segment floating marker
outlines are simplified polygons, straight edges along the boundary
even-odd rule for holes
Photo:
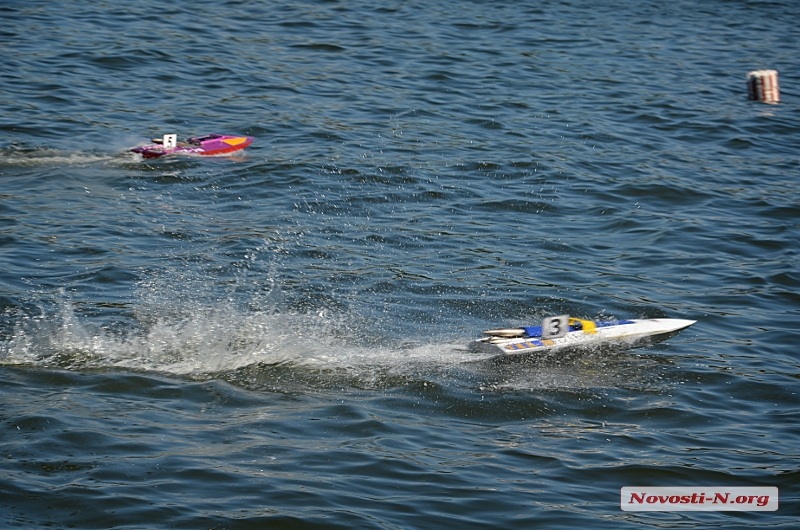
[[[778,74],[776,70],[758,70],[749,72],[747,75],[748,95],[750,100],[755,100],[770,104],[775,104],[780,101],[778,81]]]

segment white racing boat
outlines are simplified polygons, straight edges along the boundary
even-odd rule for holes
[[[470,351],[499,354],[503,356],[527,354],[540,354],[560,349],[586,349],[598,347],[633,348],[661,341],[673,336],[697,321],[678,319],[651,319],[600,321],[583,320],[563,315],[544,319],[542,326],[487,330],[483,332],[485,336],[469,344]]]

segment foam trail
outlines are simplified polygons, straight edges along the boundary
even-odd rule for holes
[[[197,309],[187,314],[170,314],[168,309],[151,309],[143,329],[123,334],[78,318],[70,301],[62,301],[56,315],[21,318],[10,340],[0,343],[0,357],[4,363],[62,367],[67,369],[122,368],[182,375],[213,374],[241,369],[253,365],[287,365],[319,370],[344,370],[355,375],[375,369],[402,370],[405,366],[450,365],[477,359],[474,355],[450,343],[408,345],[390,339],[366,346],[358,329],[347,331],[354,319],[345,314],[326,314],[323,320],[319,314],[288,314],[265,312],[245,313],[232,306]]]
[[[86,165],[110,162],[116,158],[109,154],[101,154],[89,152],[79,151],[72,152],[49,148],[41,147],[32,149],[0,149],[0,165],[13,166],[37,166],[50,165],[54,166],[67,165]]]

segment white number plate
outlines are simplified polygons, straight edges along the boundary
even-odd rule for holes
[[[554,339],[566,336],[569,330],[569,315],[562,315],[560,316],[556,316],[543,319],[542,328],[542,339]]]

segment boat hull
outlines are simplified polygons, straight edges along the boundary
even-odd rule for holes
[[[673,319],[644,319],[622,321],[614,323],[599,323],[590,329],[570,331],[562,337],[550,339],[532,336],[508,337],[513,330],[493,330],[489,336],[470,343],[469,347],[470,351],[493,354],[501,356],[540,355],[557,350],[570,349],[592,349],[600,347],[609,347],[624,349],[639,347],[665,340],[679,333],[696,322],[691,320]],[[498,335],[490,335],[494,332],[502,332]]]
[[[247,136],[233,136],[213,134],[203,136],[191,137],[173,146],[166,141],[138,147],[131,149],[132,152],[141,154],[145,158],[151,159],[173,154],[184,155],[217,156],[241,150],[252,144],[255,138]]]

